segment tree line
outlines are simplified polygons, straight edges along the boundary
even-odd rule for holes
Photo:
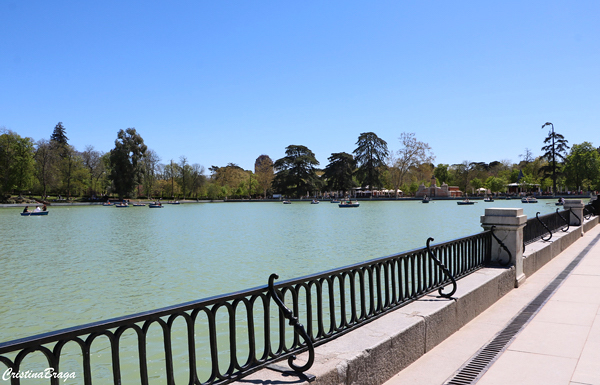
[[[190,164],[185,156],[163,163],[156,152],[148,148],[140,134],[133,127],[118,131],[114,148],[105,154],[88,144],[84,151],[79,151],[69,144],[65,126],[59,121],[49,139],[34,140],[0,127],[0,193],[3,201],[9,201],[14,194],[38,195],[44,198],[53,195],[69,199],[76,197],[99,199],[109,196],[122,198],[205,199],[254,198],[268,197],[275,193],[291,197],[314,196],[327,191],[346,196],[354,187],[363,187],[375,190],[387,189],[398,195],[413,195],[421,184],[429,185],[433,176],[439,185],[446,183],[468,193],[484,187],[494,192],[504,192],[507,184],[517,182],[524,186],[539,185],[543,190],[556,192],[558,188],[572,190],[600,190],[600,150],[587,141],[570,147],[566,138],[552,130],[545,139],[542,155],[534,157],[530,149],[526,149],[519,163],[502,160],[489,163],[465,161],[459,164],[434,164],[435,157],[429,144],[417,140],[415,133],[400,133],[398,150],[388,150],[388,143],[372,132],[360,133],[352,153],[342,152],[332,153],[325,168],[319,168],[320,163],[310,149],[302,145],[291,145],[285,148],[285,156],[274,161],[267,155],[261,155],[255,160],[254,170],[246,170],[233,163],[222,166],[210,166],[208,175],[201,164]]]

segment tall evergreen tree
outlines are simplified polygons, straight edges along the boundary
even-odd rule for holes
[[[385,165],[385,160],[388,155],[387,142],[380,138],[373,132],[361,133],[356,143],[358,147],[353,152],[355,155],[355,159],[359,165],[357,173],[363,187],[369,186],[372,190],[382,186],[381,175],[382,177],[382,169]]]
[[[542,149],[544,152],[543,157],[547,159],[550,163],[548,166],[541,168],[544,172],[552,174],[553,188],[553,193],[556,193],[557,189],[557,158],[560,160],[565,161],[566,154],[566,150],[570,148],[567,144],[568,142],[563,135],[556,133],[552,123],[548,122],[541,127],[543,128],[549,124],[553,127],[544,141],[545,145]]]
[[[68,143],[68,138],[66,135],[66,130],[61,121],[55,127],[50,139],[52,141],[59,143],[63,145],[67,145]]]
[[[274,166],[277,173],[274,178],[273,183],[273,190],[298,197],[311,192],[319,187],[319,180],[316,174],[315,166],[320,165],[313,152],[305,146],[297,145],[291,145],[286,148],[286,156],[276,161]]]
[[[344,152],[339,153],[334,153],[328,158],[329,162],[325,169],[323,176],[326,180],[327,186],[330,190],[346,192],[351,190],[354,186],[353,175],[356,167],[356,163],[352,155]]]

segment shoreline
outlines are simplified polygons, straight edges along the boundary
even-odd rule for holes
[[[203,200],[178,200],[182,204],[205,203],[222,203],[263,202],[280,203],[285,199],[231,199],[211,200],[205,199]],[[352,198],[352,200],[363,201],[417,201],[422,201],[423,198],[409,197],[392,198]],[[92,206],[101,205],[105,202],[50,202],[49,206],[53,207],[72,206]],[[567,199],[587,199],[591,198],[591,194],[583,194],[581,195],[567,195],[545,196],[537,196],[537,200],[555,200],[561,197]],[[10,208],[41,205],[42,203],[26,203],[0,204],[0,208]],[[430,201],[448,201],[461,201],[465,199],[461,197],[430,197]],[[292,202],[311,202],[313,198],[305,199],[286,199]],[[479,201],[484,199],[484,197],[469,197],[468,199],[474,201]],[[144,200],[139,202],[147,204],[155,201]],[[520,197],[512,197],[508,200],[520,200]],[[506,200],[506,197],[493,198],[496,200]],[[168,205],[169,203],[163,201],[163,204]],[[328,202],[328,199],[321,202]]]

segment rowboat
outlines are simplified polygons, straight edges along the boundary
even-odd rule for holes
[[[23,212],[22,211],[21,216],[35,216],[48,215],[49,212],[47,211],[34,211],[30,212]]]
[[[345,201],[343,202],[342,202],[338,205],[340,208],[353,207],[359,207],[360,203],[359,205],[358,201]]]

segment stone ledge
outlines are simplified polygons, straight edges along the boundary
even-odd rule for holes
[[[452,300],[437,297],[437,293],[433,293],[373,321],[348,334],[315,348],[315,362],[309,373],[317,377],[312,385],[380,385],[409,365],[466,324],[515,287],[515,267],[509,268],[485,268],[459,280],[457,291]],[[573,227],[566,233],[555,233],[550,243],[539,241],[527,246],[524,262],[524,268],[527,275],[532,274],[578,239],[581,235],[582,227]],[[235,384],[308,384],[297,377],[283,374],[267,369],[262,369],[234,383]],[[584,223],[583,230],[588,231],[600,222],[597,216]],[[302,365],[306,361],[307,353],[298,356],[298,364]],[[287,362],[283,361],[278,364],[287,368]]]
[[[599,218],[596,216],[584,222],[583,226],[572,227],[566,232],[559,231],[554,233],[550,241],[538,241],[526,246],[523,261],[523,270],[526,276],[530,276],[567,248],[582,236],[582,231],[587,232],[599,223]]]
[[[317,377],[312,385],[369,384],[381,384],[406,367],[459,329],[513,288],[514,284],[514,269],[485,268],[459,280],[457,291],[452,299],[442,298],[433,293],[373,321],[352,332],[320,346],[315,349],[315,362],[309,372]],[[303,384],[297,377],[282,374],[268,369],[263,369],[234,383],[237,384]],[[306,362],[307,353],[298,356],[298,365]],[[287,367],[287,361],[278,364]]]

